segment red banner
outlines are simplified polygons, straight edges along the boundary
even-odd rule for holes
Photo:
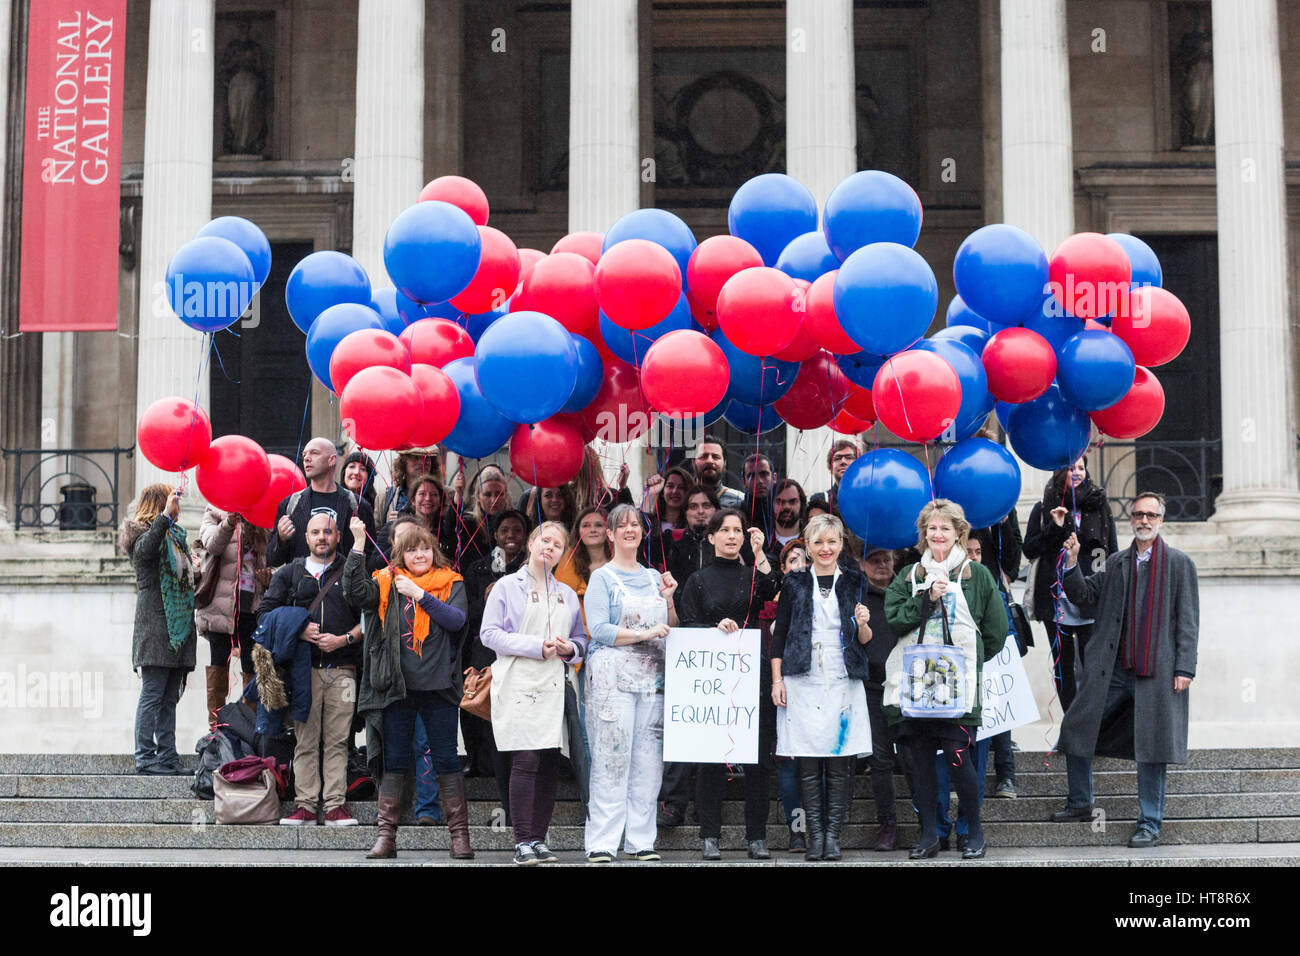
[[[30,5],[24,138],[20,323],[22,332],[115,330],[117,326],[121,139],[126,17],[126,0],[41,0]]]

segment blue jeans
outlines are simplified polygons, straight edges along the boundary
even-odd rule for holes
[[[384,774],[405,774],[410,772],[413,741],[416,726],[423,722],[431,752],[434,771],[438,774],[454,774],[460,772],[456,743],[456,734],[458,707],[436,691],[408,691],[407,698],[389,704],[383,711],[383,724]]]
[[[776,762],[778,785],[778,795],[784,811],[787,827],[793,824],[795,811],[801,807],[801,797],[799,789],[795,760],[781,760]]]
[[[175,743],[176,708],[181,695],[186,671],[180,668],[157,666],[141,666],[142,683],[135,721],[135,761],[137,769],[154,767],[163,768],[179,767],[180,760]]]
[[[938,788],[938,808],[937,833],[940,838],[948,838],[954,826],[949,818],[951,782],[949,765],[943,754],[935,757]],[[986,738],[977,743],[975,748],[976,770],[979,798],[982,804],[985,792],[985,780],[988,760],[992,738]],[[966,809],[959,801],[956,831],[959,836],[969,836],[969,825],[966,814]],[[969,759],[969,751],[962,756]]]
[[[431,750],[423,720],[417,720],[414,725],[413,740],[415,759],[415,774],[416,778],[414,814],[416,818],[429,817],[441,824],[443,818],[439,798],[439,792]]]
[[[1155,836],[1159,835],[1162,822],[1166,788],[1166,764],[1137,762],[1137,777],[1139,805],[1138,829],[1145,829]],[[1092,758],[1066,754],[1069,792],[1067,805],[1071,808],[1091,806],[1094,801]],[[1111,678],[1102,717],[1103,723],[1122,703],[1135,696],[1136,676],[1134,671],[1117,668]]]

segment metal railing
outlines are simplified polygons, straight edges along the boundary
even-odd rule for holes
[[[66,530],[115,529],[119,522],[119,481],[120,465],[123,458],[133,458],[135,448],[86,449],[0,449],[5,461],[13,458],[16,489],[12,517],[16,529],[23,527]],[[59,479],[72,479],[61,484]],[[63,500],[54,500],[57,493]]]
[[[1213,515],[1215,499],[1222,488],[1220,440],[1193,440],[1192,441],[1124,442],[1105,441],[1097,450],[1098,471],[1116,519],[1127,519],[1131,496],[1144,491],[1160,492],[1166,498],[1166,521],[1179,522],[1205,521]]]

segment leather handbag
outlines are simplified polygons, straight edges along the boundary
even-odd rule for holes
[[[196,610],[204,609],[211,604],[215,596],[221,570],[223,553],[215,553],[205,549],[200,549],[200,568],[198,582],[194,595],[194,606]]]
[[[490,691],[492,679],[491,667],[487,666],[482,669],[471,667],[464,672],[465,676],[462,700],[460,706],[465,711],[486,721],[491,722],[491,708]]]
[[[272,771],[264,766],[254,779],[235,782],[247,776],[247,772],[231,771],[236,781],[228,779],[226,771],[242,762],[236,761],[222,767],[213,774],[214,812],[216,823],[222,825],[262,825],[279,823],[280,815],[280,799],[277,777]]]
[[[1026,580],[1026,584],[1022,602],[1022,608],[1027,621],[1038,620],[1037,614],[1034,609],[1034,599],[1036,580],[1041,564],[1041,558],[1033,560],[1030,564]]]

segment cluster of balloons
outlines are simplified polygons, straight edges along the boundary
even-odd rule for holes
[[[463,457],[484,458],[508,443],[514,471],[533,484],[554,485],[576,476],[592,438],[624,443],[647,431],[654,418],[723,420],[757,434],[782,424],[859,434],[876,421],[909,442],[953,441],[932,475],[915,457],[881,449],[860,458],[842,484],[840,504],[851,529],[875,544],[897,547],[912,541],[912,517],[933,492],[963,503],[976,527],[1004,518],[1019,494],[1019,467],[1005,447],[975,436],[995,408],[1018,457],[1041,469],[1064,468],[1088,448],[1092,425],[1117,438],[1134,438],[1152,429],[1163,413],[1163,391],[1149,368],[1175,358],[1191,334],[1187,310],[1161,286],[1161,266],[1150,248],[1133,236],[1084,233],[1067,238],[1049,257],[1029,234],[1005,223],[985,226],[964,239],[953,263],[957,294],[947,308],[945,328],[925,338],[938,308],[938,281],[915,248],[924,216],[919,197],[905,181],[879,170],[852,173],[833,190],[821,211],[807,187],[785,174],[762,174],[742,184],[729,203],[728,234],[697,241],[685,221],[662,209],[638,209],[618,219],[606,233],[576,232],[544,251],[519,247],[488,223],[489,201],[477,184],[456,175],[437,178],[390,224],[382,255],[394,287],[374,290],[362,266],[341,252],[313,252],[294,267],[285,292],[291,317],[306,334],[306,356],[315,376],[338,397],[344,427],[361,446],[378,451],[440,443]],[[225,226],[182,247],[172,265],[216,274],[217,253],[266,276],[245,220],[217,220]],[[186,250],[206,242],[204,258]]]

